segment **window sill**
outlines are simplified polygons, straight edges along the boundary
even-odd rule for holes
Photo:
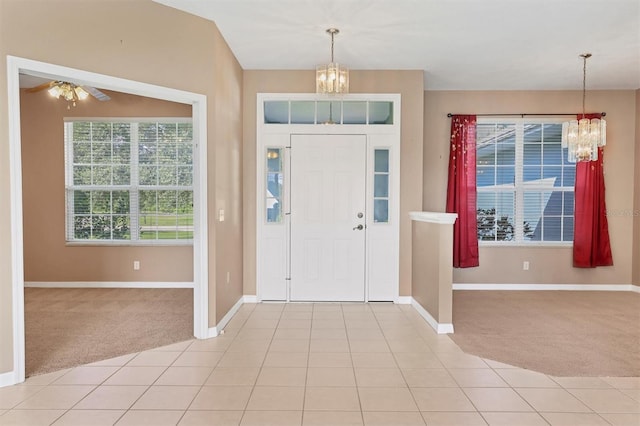
[[[504,247],[511,248],[515,247],[526,248],[569,248],[573,247],[573,242],[551,242],[547,241],[535,242],[499,242],[479,241],[479,247],[486,247],[497,248]]]
[[[71,247],[137,247],[152,247],[189,246],[193,246],[193,240],[176,241],[172,240],[165,241],[161,240],[154,240],[152,241],[66,241],[64,246]]]

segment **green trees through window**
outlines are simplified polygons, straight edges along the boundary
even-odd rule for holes
[[[132,121],[93,120],[89,121],[69,121],[65,123],[67,219],[67,241],[92,241],[191,240],[193,236],[193,136],[191,120],[179,119],[152,119]]]

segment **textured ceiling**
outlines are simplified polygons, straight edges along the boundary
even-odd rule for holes
[[[594,56],[587,62],[587,89],[640,89],[640,0],[154,0],[161,3],[214,21],[244,69],[311,69],[330,60],[330,38],[324,31],[331,26],[341,29],[335,40],[335,60],[353,69],[419,69],[425,71],[425,87],[430,90],[537,90],[582,89],[582,60],[578,55],[589,51]]]

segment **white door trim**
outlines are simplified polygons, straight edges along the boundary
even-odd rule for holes
[[[131,94],[192,105],[194,142],[197,148],[197,155],[194,155],[194,240],[193,244],[194,292],[194,337],[199,338],[206,338],[208,333],[208,261],[207,194],[207,99],[205,95],[119,78],[7,55],[7,83],[9,139],[11,248],[13,359],[13,369],[10,373],[12,379],[7,379],[4,373],[0,386],[23,382],[25,378],[24,277],[22,210],[22,175],[20,113],[20,96],[19,77],[20,73],[51,79],[69,78],[78,83]]]
[[[397,300],[399,296],[399,240],[400,206],[401,94],[353,94],[338,96],[330,96],[313,94],[269,93],[258,93],[256,97],[256,186],[256,301],[269,300],[290,301],[288,270],[290,240],[289,227],[290,216],[285,214],[280,223],[267,223],[265,219],[266,213],[266,159],[267,149],[280,149],[285,162],[284,203],[282,212],[289,212],[289,207],[286,202],[289,198],[288,180],[290,176],[290,137],[294,134],[308,134],[343,135],[358,134],[367,136],[367,164],[370,170],[374,151],[378,149],[390,149],[390,170],[389,223],[368,223],[366,246],[365,301]],[[281,101],[285,106],[294,101],[327,102],[342,102],[359,101],[367,103],[367,108],[377,101],[393,102],[393,124],[291,124],[292,113],[280,108],[274,117],[283,123],[265,123],[264,103],[268,101]],[[367,203],[373,203],[373,173],[367,172]],[[319,116],[320,106],[318,102],[316,109]]]

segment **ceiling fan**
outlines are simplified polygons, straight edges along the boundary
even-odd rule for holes
[[[32,88],[26,89],[26,93],[35,93],[46,89],[50,95],[58,99],[61,97],[68,102],[67,109],[70,109],[70,104],[76,107],[76,101],[83,100],[87,98],[90,95],[100,101],[106,101],[110,100],[110,97],[94,87],[77,85],[75,83],[59,80],[56,80],[41,84]]]

